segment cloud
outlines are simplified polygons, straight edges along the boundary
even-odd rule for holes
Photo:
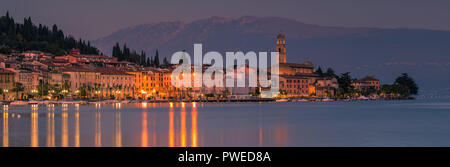
[[[384,65],[387,66],[402,65],[412,66],[416,66],[418,64],[415,62],[385,62]]]

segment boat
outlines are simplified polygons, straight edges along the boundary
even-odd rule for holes
[[[336,101],[334,99],[328,98],[324,98],[326,99],[322,99],[322,101]]]
[[[83,104],[81,105],[88,104],[88,102],[86,101],[79,101],[78,104]]]
[[[360,96],[356,99],[362,101],[366,101],[370,99],[364,96]]]
[[[306,99],[298,99],[295,101],[300,102],[308,102],[310,100]]]
[[[281,98],[283,99],[277,99],[276,102],[288,102],[289,100],[285,98]]]
[[[27,105],[28,103],[28,101],[14,101],[9,104],[11,105]]]
[[[31,100],[27,102],[29,103],[27,104],[38,104],[40,102],[35,100]]]
[[[370,97],[370,100],[379,100],[379,97],[377,96],[374,96]]]

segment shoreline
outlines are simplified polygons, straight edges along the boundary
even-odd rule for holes
[[[219,99],[185,100],[33,100],[25,101],[27,100],[5,101],[0,101],[0,104],[5,105],[22,105],[43,104],[97,104],[99,103],[104,104],[125,103],[123,104],[134,103],[165,103],[198,102],[212,103],[231,102],[229,103],[238,102],[275,102],[279,103],[290,102],[339,102],[362,101],[382,101],[405,100],[415,100],[415,97],[408,97],[404,98],[388,98],[366,99],[358,99],[336,98],[277,98],[279,99],[271,98],[266,98],[244,99]]]

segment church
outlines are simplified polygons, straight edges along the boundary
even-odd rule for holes
[[[277,37],[276,42],[276,51],[279,52],[279,68],[280,96],[285,97],[317,96],[322,97],[334,95],[335,91],[338,87],[337,83],[337,79],[333,77],[321,77],[316,73],[314,65],[310,61],[306,61],[302,64],[294,63],[287,63],[286,40],[284,35],[280,33]]]

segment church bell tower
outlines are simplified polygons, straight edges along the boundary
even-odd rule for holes
[[[279,52],[279,63],[286,63],[286,48],[285,37],[284,35],[280,33],[277,37],[276,51]]]

